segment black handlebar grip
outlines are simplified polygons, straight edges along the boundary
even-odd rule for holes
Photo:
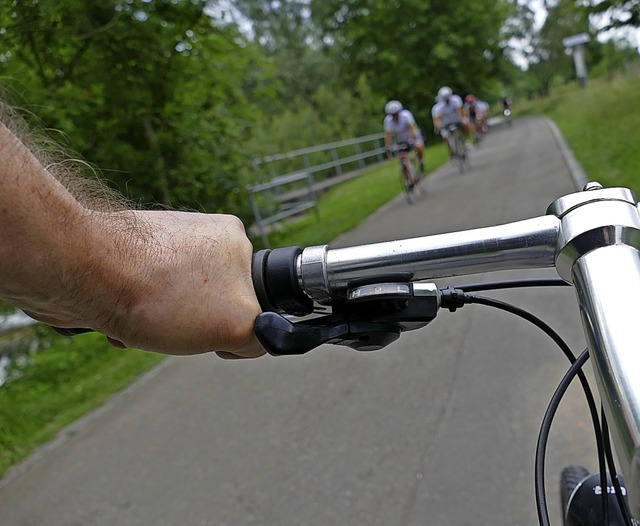
[[[313,312],[313,302],[303,291],[298,280],[296,264],[298,256],[302,253],[301,247],[287,247],[270,250],[261,250],[254,254],[252,266],[252,278],[257,297],[264,311],[281,311],[300,316]]]

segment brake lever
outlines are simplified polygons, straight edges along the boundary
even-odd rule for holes
[[[402,330],[398,325],[377,323],[340,321],[319,323],[307,322],[293,323],[282,315],[272,312],[266,312],[259,315],[256,321],[255,332],[258,340],[272,356],[299,355],[304,354],[325,343],[348,346],[360,351],[371,351],[380,349],[398,339]]]
[[[346,302],[333,305],[333,314],[312,319],[294,322],[275,312],[264,312],[257,317],[255,327],[256,336],[269,353],[275,356],[304,354],[324,343],[347,346],[359,351],[369,351],[378,350],[397,340],[403,331],[424,327],[436,317],[440,302],[440,294],[435,284],[425,283],[384,283],[359,286],[348,291]]]

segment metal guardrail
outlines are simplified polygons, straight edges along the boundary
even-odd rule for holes
[[[250,201],[258,229],[265,247],[269,247],[268,235],[265,227],[282,220],[299,214],[307,210],[317,207],[317,201],[314,189],[314,179],[310,173],[306,172],[277,177],[266,183],[250,186],[249,191]],[[270,210],[268,216],[264,217],[257,196],[274,190],[280,193],[277,199],[279,206],[276,211],[274,205],[276,201],[272,200],[268,203]],[[301,192],[291,193],[291,199],[280,192],[282,188],[300,181],[305,181],[306,185],[302,193],[302,199],[297,197]]]
[[[384,149],[362,152],[361,145],[371,142],[380,144],[384,137],[384,133],[377,133],[370,135],[304,148],[262,157],[254,160],[254,166],[259,169],[263,166],[267,166],[270,176],[275,175],[270,168],[276,163],[280,161],[302,158],[304,165],[304,170],[308,171],[312,173],[330,168],[336,168],[337,175],[342,175],[341,167],[345,164],[356,161],[360,163],[360,167],[364,167],[364,159],[373,155],[379,155],[379,161],[384,153]],[[311,165],[310,155],[323,152],[330,152],[333,160],[320,164]],[[348,157],[342,157],[338,154],[338,150],[350,146],[354,146],[355,150],[355,154]]]
[[[254,168],[267,171],[269,180],[263,183],[251,185],[247,187],[255,221],[255,226],[261,235],[264,246],[268,246],[268,226],[317,207],[316,192],[344,182],[346,174],[342,168],[349,164],[356,164],[359,170],[367,166],[367,160],[375,157],[378,162],[385,160],[384,133],[369,135],[286,152],[263,157],[254,161]],[[295,171],[276,176],[274,166],[284,161],[289,164],[302,161],[303,166]],[[317,181],[313,174],[335,170],[333,174],[326,176],[322,181]],[[317,161],[312,165],[312,155],[325,154],[330,160]],[[354,153],[340,151],[350,147],[354,148]]]

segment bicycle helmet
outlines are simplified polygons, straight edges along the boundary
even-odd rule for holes
[[[399,101],[395,100],[390,100],[385,106],[385,112],[389,115],[394,115],[400,112],[403,108],[402,104]]]
[[[441,101],[445,100],[445,101],[449,99],[452,95],[452,93],[453,93],[451,88],[447,86],[444,86],[439,89],[437,98]]]

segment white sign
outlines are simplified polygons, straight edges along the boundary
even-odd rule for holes
[[[586,33],[583,33],[575,35],[563,39],[563,43],[564,47],[569,48],[585,44],[590,41],[590,36]]]

